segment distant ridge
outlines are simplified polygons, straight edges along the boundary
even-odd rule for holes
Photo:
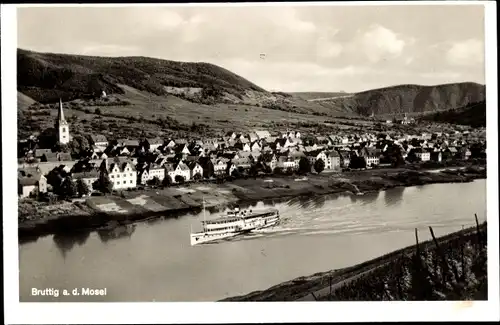
[[[339,97],[316,102],[325,107],[366,116],[373,114],[378,115],[409,113],[421,113],[453,109],[463,107],[471,103],[477,103],[485,100],[485,85],[469,82],[465,82],[428,86],[418,85],[412,84],[400,85],[364,91],[347,96],[339,96]]]
[[[395,115],[405,113],[424,113],[454,109],[485,100],[485,85],[469,82],[429,86],[409,84],[387,87],[350,94],[342,92],[300,92],[296,93],[270,92],[226,69],[210,63],[191,63],[143,57],[106,57],[45,53],[41,53],[18,48],[17,57],[17,69],[19,108],[23,108],[33,102],[44,104],[57,102],[61,98],[64,102],[78,99],[92,100],[100,96],[103,91],[123,97],[121,102],[127,102],[129,94],[143,92],[145,102],[150,101],[148,93],[157,96],[155,100],[161,102],[163,97],[167,102],[172,96],[200,105],[200,109],[207,109],[206,105],[229,104],[243,105],[318,116]]]

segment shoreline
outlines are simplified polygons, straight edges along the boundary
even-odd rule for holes
[[[72,233],[117,227],[150,219],[167,218],[176,218],[189,213],[198,213],[202,211],[202,200],[205,200],[207,210],[216,211],[231,205],[239,205],[243,208],[254,206],[259,201],[268,202],[285,201],[293,197],[307,197],[331,194],[346,194],[355,195],[360,192],[367,195],[399,187],[406,187],[442,183],[462,183],[486,178],[486,166],[471,166],[463,169],[434,172],[402,168],[396,169],[377,169],[327,174],[300,176],[290,176],[240,179],[222,184],[208,184],[202,183],[186,185],[182,187],[125,192],[123,197],[116,196],[92,197],[82,201],[43,206],[32,202],[26,202],[23,206],[25,219],[19,222],[18,233],[20,243],[28,242],[50,234]],[[110,206],[116,210],[105,211]]]
[[[370,289],[383,297],[387,292],[380,292],[380,287],[373,284],[381,282],[386,285],[390,282],[389,278],[398,278],[402,276],[394,273],[395,265],[406,265],[408,269],[413,269],[411,260],[418,248],[422,254],[426,254],[430,251],[436,250],[436,244],[450,256],[457,255],[457,247],[468,244],[474,248],[478,245],[485,249],[487,229],[487,221],[480,224],[478,222],[475,227],[470,227],[422,242],[412,245],[401,248],[375,258],[348,267],[320,272],[282,282],[266,289],[254,291],[246,294],[225,298],[218,301],[324,301],[333,300],[342,301],[357,300],[348,297],[358,297],[363,290]],[[469,288],[475,300],[486,300],[488,295],[485,291],[484,278]],[[404,300],[412,300],[411,293],[408,289]],[[435,282],[432,286],[432,291],[443,285]],[[460,279],[464,286],[472,284],[465,279]],[[401,288],[397,289],[400,299],[388,299],[391,300],[402,300]],[[452,300],[457,300],[456,296],[446,292]],[[424,263],[424,267],[431,269],[435,267]],[[386,287],[386,289],[394,294],[396,290]],[[463,286],[460,288],[462,295],[466,293]],[[449,282],[451,287],[457,284]],[[429,300],[443,300],[430,298]],[[471,258],[476,258],[473,253]],[[467,265],[468,269],[473,265]],[[368,284],[369,288],[364,287]]]

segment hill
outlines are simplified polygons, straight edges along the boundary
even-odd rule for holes
[[[350,95],[350,94],[340,91],[342,92],[289,92],[290,95],[310,101],[315,101],[325,99],[329,99],[343,96]]]
[[[326,108],[334,109],[339,112],[352,113],[364,116],[375,115],[397,115],[405,113],[421,113],[445,110],[456,109],[472,103],[483,101],[486,97],[485,86],[475,83],[465,82],[463,83],[446,84],[433,86],[411,85],[401,85],[365,91],[353,94],[352,96],[344,96],[331,99],[314,101]]]
[[[109,95],[126,95],[125,87],[157,96],[174,96],[193,103],[211,105],[223,103],[254,106],[297,113],[334,116],[336,111],[281,92],[271,93],[243,78],[221,67],[207,63],[190,63],[142,57],[103,57],[33,52],[18,48],[17,61],[18,91],[23,94],[43,104],[56,103],[61,97],[64,102],[79,99],[89,100],[98,98],[104,90]]]
[[[263,89],[227,70],[209,63],[188,63],[142,57],[103,57],[42,53],[18,49],[17,61],[18,67],[18,89],[23,93],[40,102],[55,102],[61,97],[65,101],[88,96],[100,95],[103,90],[107,93],[124,93],[116,84],[123,84],[159,95],[167,94],[189,88],[193,91],[207,91],[224,92],[237,96],[247,89],[266,93]]]
[[[444,123],[467,125],[473,127],[486,127],[486,101],[481,101],[481,102],[469,104],[464,107],[454,110],[441,111],[423,116],[422,119],[435,122]]]

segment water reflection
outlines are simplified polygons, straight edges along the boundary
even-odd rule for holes
[[[376,191],[378,192],[372,192],[366,193],[363,195],[359,196],[360,199],[364,204],[371,203],[377,200],[380,194],[380,192]]]
[[[97,231],[99,237],[103,243],[105,243],[111,240],[114,240],[124,238],[130,238],[136,229],[136,224],[131,224],[127,225],[122,225],[108,229],[101,229]]]
[[[318,209],[323,208],[327,200],[327,196],[325,195],[320,195],[322,196],[313,197],[311,201],[312,201],[314,208]]]
[[[278,283],[320,271],[350,266],[414,243],[414,228],[424,229],[419,235],[422,241],[429,239],[428,225],[433,226],[438,236],[474,224],[473,214],[477,213],[481,221],[485,212],[485,179],[470,183],[428,185],[421,191],[410,188],[395,188],[384,192],[383,197],[334,194],[314,199],[310,197],[291,197],[274,206],[280,210],[283,222],[277,228],[254,236],[249,240],[243,236],[232,241],[205,246],[191,247],[188,240],[188,230],[195,219],[202,217],[201,211],[192,211],[188,217],[176,219],[169,213],[154,221],[154,227],[144,223],[96,232],[85,241],[85,235],[58,236],[42,238],[35,244],[21,245],[19,251],[20,301],[48,301],[48,297],[33,297],[30,293],[32,288],[90,285],[107,287],[109,296],[102,298],[111,301],[211,301],[270,287]],[[268,207],[261,201],[253,203],[258,209]],[[134,279],[134,287],[130,287],[130,279]],[[61,258],[60,253],[68,255],[66,259]],[[105,250],[102,241],[108,241]],[[71,260],[84,263],[67,263]],[[123,238],[114,245],[116,238]],[[368,205],[363,203],[376,200]]]
[[[311,197],[301,196],[298,199],[298,201],[300,208],[305,209],[307,209],[311,204]]]
[[[63,257],[66,258],[66,254],[73,249],[76,243],[81,246],[85,244],[90,235],[91,231],[82,231],[80,232],[76,232],[68,234],[57,234],[53,236],[53,240],[57,247],[60,251]]]
[[[402,202],[403,196],[405,189],[405,187],[398,187],[385,191],[384,198],[386,206],[394,206],[398,205]]]

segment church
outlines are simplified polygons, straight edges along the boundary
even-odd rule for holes
[[[61,144],[67,144],[70,142],[69,125],[64,116],[63,106],[62,104],[62,100],[60,99],[57,119],[55,123],[55,127],[57,134],[57,141]]]

